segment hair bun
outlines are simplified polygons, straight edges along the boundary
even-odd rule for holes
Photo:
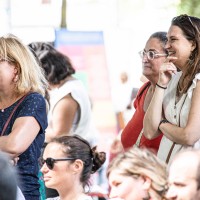
[[[97,146],[96,146],[91,149],[92,153],[92,157],[93,161],[92,172],[90,173],[94,173],[102,166],[106,159],[106,153],[104,152],[98,152],[97,150]]]

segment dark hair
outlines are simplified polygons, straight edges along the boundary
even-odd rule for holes
[[[47,79],[50,84],[54,85],[58,84],[67,77],[75,73],[75,69],[74,69],[68,56],[67,56],[60,52],[51,45],[49,43],[41,42],[34,42],[29,44],[29,46],[33,49],[40,60],[43,70],[44,68],[45,74]]]
[[[166,51],[165,47],[167,40],[167,32],[159,31],[161,32],[156,32],[152,34],[149,38],[149,39],[154,38],[158,39],[158,40],[162,43],[164,52],[167,53],[167,49]]]
[[[64,146],[63,151],[63,153],[67,155],[65,156],[71,157],[75,159],[79,159],[83,161],[84,165],[84,166],[80,180],[84,187],[89,184],[89,179],[91,174],[95,173],[102,165],[105,162],[106,158],[106,153],[104,152],[98,152],[95,145],[95,147],[91,148],[89,143],[88,142],[88,141],[77,135],[72,135],[70,136],[61,136],[53,138],[49,143],[53,142],[58,143]]]
[[[183,35],[184,33],[186,39],[194,42],[196,46],[196,47],[191,53],[189,60],[188,59],[187,69],[186,73],[183,74],[183,79],[181,80],[187,80],[185,86],[183,86],[183,83],[180,83],[180,88],[182,92],[180,93],[186,93],[189,88],[191,85],[194,78],[196,74],[200,72],[200,19],[196,17],[192,16],[189,16],[185,14],[172,18],[171,25],[177,26],[183,31]]]
[[[197,179],[196,177],[197,181],[197,190],[200,190],[200,158],[199,160],[197,170],[197,177],[196,175]]]
[[[0,178],[0,199],[3,200],[12,200],[16,199],[17,195],[17,174],[13,167],[11,165],[10,161],[9,161],[7,156],[4,153],[0,152],[0,169],[1,173]]]

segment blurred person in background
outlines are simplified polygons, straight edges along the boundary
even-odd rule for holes
[[[130,98],[130,102],[128,104],[126,108],[128,109],[132,109],[133,108],[133,104],[132,106],[134,100],[135,100],[136,97],[139,89],[137,88],[133,88],[131,94]],[[133,112],[134,112],[134,111],[133,110]]]
[[[68,57],[57,50],[49,44],[44,42],[35,42],[28,44],[35,52],[38,57],[45,72],[46,78],[49,83],[50,107],[48,118],[49,123],[45,133],[45,142],[47,143],[55,136],[64,134],[72,132],[81,136],[86,139],[92,144],[96,143],[97,131],[94,127],[92,120],[91,102],[87,91],[82,82],[74,77],[73,74],[75,74],[75,70],[72,65],[70,60]]]
[[[135,110],[133,116],[123,130],[121,136],[121,142],[125,150],[126,150],[136,144],[140,147],[144,147],[152,149],[156,154],[158,149],[162,135],[159,136],[151,140],[147,139],[142,133],[143,127],[143,119],[146,111],[153,96],[157,81],[158,81],[160,65],[166,60],[167,54],[165,48],[166,40],[167,42],[166,32],[156,32],[151,35],[147,41],[144,49],[140,53],[142,60],[143,70],[143,74],[149,81],[145,82],[138,92],[135,100],[134,101],[134,106]]]
[[[109,181],[110,189],[110,193],[109,197],[114,200],[114,199],[131,200],[144,200],[144,199],[148,200],[152,199],[153,200],[160,200],[165,199],[165,194],[167,190],[167,174],[166,167],[165,163],[159,160],[152,152],[145,148],[141,149],[137,147],[132,147],[124,153],[118,154],[111,162],[108,167],[107,176]]]
[[[177,200],[175,199],[188,200],[195,199],[197,196],[200,190],[200,150],[191,149],[189,150],[185,150],[178,153],[175,156],[170,164],[169,168],[169,172],[168,181],[169,189],[166,196],[170,200]]]
[[[127,109],[128,104],[129,106],[131,94],[132,92],[132,88],[129,79],[128,73],[124,71],[120,73],[119,78],[120,78],[119,80],[120,82],[115,87],[112,93],[113,93],[113,105],[116,117],[117,133],[117,134],[124,129],[125,126],[127,122],[130,118],[130,109]]]
[[[43,154],[41,170],[43,174],[46,187],[55,189],[59,192],[59,197],[53,198],[49,198],[48,200],[52,199],[57,200],[92,200],[92,198],[86,193],[89,192],[89,182],[91,174],[95,173],[102,165],[106,159],[106,154],[103,152],[98,152],[96,147],[91,148],[90,144],[85,140],[81,137],[77,135],[70,136],[64,136],[56,137],[49,142],[46,147]]]
[[[0,128],[1,132],[0,143],[0,147],[1,151],[6,152],[10,157],[16,161],[15,166],[17,168],[19,175],[19,186],[26,200],[39,200],[40,198],[38,172],[39,174],[39,166],[37,161],[41,154],[41,149],[44,143],[44,139],[45,137],[44,132],[47,126],[47,122],[46,103],[44,97],[47,86],[47,82],[41,68],[38,64],[29,48],[18,38],[14,35],[8,34],[8,35],[0,37]]]

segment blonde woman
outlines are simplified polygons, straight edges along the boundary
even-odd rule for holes
[[[109,181],[110,189],[111,187],[110,194],[110,198],[114,199],[117,198],[125,200],[146,200],[150,199],[153,200],[160,200],[165,199],[165,194],[167,187],[167,178],[166,165],[156,157],[153,153],[146,149],[140,149],[136,147],[132,147],[126,152],[120,154],[113,159],[108,168],[107,175]]]
[[[17,37],[9,34],[0,38],[0,131],[1,135],[0,140],[0,150],[9,154],[12,159],[17,158],[18,162],[15,163],[19,173],[20,183],[20,188],[24,195],[26,200],[39,200],[40,197],[39,188],[40,187],[38,177],[39,167],[37,161],[40,155],[42,146],[44,142],[44,132],[47,126],[47,122],[46,105],[44,97],[47,83],[42,71],[34,56],[27,46]]]

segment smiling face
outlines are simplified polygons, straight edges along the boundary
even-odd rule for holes
[[[186,38],[183,32],[178,26],[172,25],[169,29],[167,36],[168,40],[166,45],[165,47],[170,55],[171,56],[177,57],[177,60],[174,61],[174,63],[179,69],[183,70],[187,63],[192,51],[195,49],[195,46],[193,42],[187,39]]]
[[[162,65],[162,64],[166,59],[166,57],[165,56],[157,57],[152,60],[150,60],[146,57],[148,56],[144,56],[142,60],[143,70],[143,75],[151,81],[156,83],[158,79],[160,66]],[[147,42],[144,49],[145,52],[152,51],[156,53],[163,54],[165,54],[163,43],[158,39],[156,38],[150,38]]]
[[[120,174],[119,170],[115,169],[116,170],[112,170],[108,177],[110,188],[111,188],[110,193],[110,198],[117,198],[125,200],[141,200],[145,197],[146,193],[143,188],[144,180],[140,177],[134,178],[136,177],[130,176],[127,175],[127,176]]]

